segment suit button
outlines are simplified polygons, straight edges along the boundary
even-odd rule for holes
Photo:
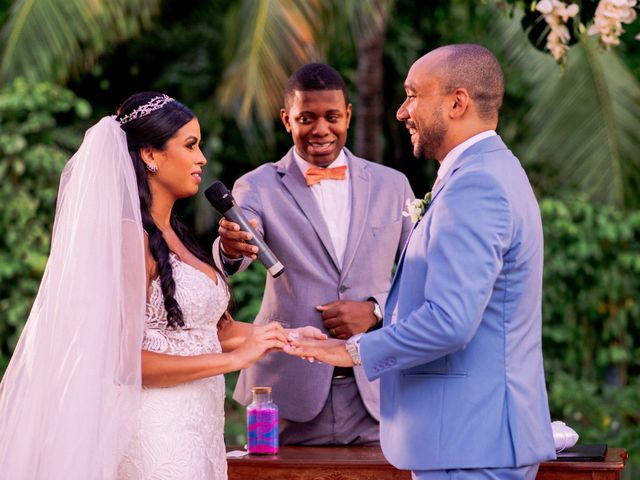
[[[346,292],[349,288],[348,286],[343,285],[339,287],[339,292],[342,293]]]

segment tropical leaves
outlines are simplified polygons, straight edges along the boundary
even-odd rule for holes
[[[380,30],[385,28],[389,15],[393,9],[394,5],[394,0],[339,0],[334,3],[338,11],[333,15],[336,20],[342,18],[347,22],[339,27],[346,27],[351,34],[354,43],[361,41],[366,41],[373,36],[377,36]]]
[[[532,136],[528,146],[530,154],[546,159],[556,165],[561,176],[573,182],[594,201],[614,204],[620,207],[630,207],[637,199],[640,132],[637,127],[640,123],[640,85],[614,52],[601,53],[597,51],[596,42],[592,39],[582,39],[574,49],[564,76],[535,86],[532,92],[538,100],[526,118],[533,131],[538,131],[540,135]]]
[[[509,140],[531,171],[537,168],[547,176],[544,181],[561,191],[578,190],[587,193],[592,200],[629,208],[640,206],[640,161],[637,153],[640,149],[640,84],[614,52],[600,52],[593,38],[583,38],[574,46],[563,74],[550,57],[535,50],[527,40],[517,17],[510,20],[495,21],[487,41],[498,41],[507,63],[509,82],[516,76],[526,85],[528,110],[517,125],[501,125],[501,131],[518,131]],[[274,116],[281,107],[283,87],[290,73],[304,63],[323,59],[330,43],[355,47],[372,32],[380,31],[376,23],[387,16],[394,3],[389,0],[243,0],[233,3],[228,17],[227,42],[231,47],[224,79],[217,91],[220,107],[234,117],[245,132],[257,137],[270,138]],[[85,70],[112,44],[130,37],[149,25],[153,16],[158,13],[160,0],[13,0],[1,33],[0,85],[20,75],[32,80],[48,79],[64,82],[71,74]]]
[[[229,13],[230,32],[237,31],[231,42],[235,45],[233,58],[227,69],[222,83],[218,89],[218,98],[223,110],[232,114],[240,125],[249,126],[256,120],[264,131],[271,132],[274,112],[278,112],[282,105],[282,89],[290,73],[300,65],[312,60],[319,60],[323,56],[317,47],[317,27],[320,23],[321,9],[321,2],[317,0],[304,1],[288,0],[243,0],[239,7]]]
[[[20,75],[31,81],[53,80],[64,82],[71,74],[88,69],[105,49],[114,42],[130,38],[149,25],[152,16],[158,13],[160,0],[15,0],[0,34],[2,47],[0,69],[0,83],[5,84]]]
[[[521,127],[527,130],[519,152],[523,161],[530,166],[543,168],[556,176],[556,185],[561,191],[577,190],[586,194],[592,201],[612,204],[622,208],[639,208],[640,202],[637,192],[640,185],[640,131],[637,127],[640,123],[640,84],[615,52],[602,52],[593,38],[582,36],[573,48],[565,69],[562,73],[549,56],[535,51],[526,40],[515,19],[510,26],[497,28],[496,33],[502,32],[504,52],[511,67],[526,73],[525,80],[531,89],[527,97],[531,107],[524,117]]]
[[[359,41],[379,33],[381,25],[385,22],[394,0],[243,0],[237,9],[232,9],[228,16],[229,37],[233,46],[233,56],[230,60],[222,83],[218,88],[218,99],[222,110],[232,114],[250,137],[255,137],[256,126],[269,137],[273,127],[273,118],[282,106],[283,89],[290,74],[303,64],[313,61],[322,61],[331,42],[355,45]]]

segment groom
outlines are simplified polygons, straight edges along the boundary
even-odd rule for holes
[[[414,229],[401,258],[386,305],[383,329],[341,340],[300,342],[288,352],[337,365],[362,365],[369,379],[381,378],[381,442],[384,455],[398,468],[412,470],[415,480],[462,479],[534,479],[540,462],[555,457],[545,386],[541,345],[541,302],[543,239],[539,209],[524,170],[495,132],[504,92],[503,74],[494,55],[479,45],[450,45],[433,50],[413,64],[405,81],[406,99],[396,114],[409,130],[416,158],[435,158],[440,164],[429,207]]]

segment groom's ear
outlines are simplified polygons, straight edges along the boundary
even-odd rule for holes
[[[470,96],[466,88],[458,87],[453,92],[449,97],[450,101],[448,107],[450,119],[459,119],[463,117],[467,111],[469,107],[471,100]]]

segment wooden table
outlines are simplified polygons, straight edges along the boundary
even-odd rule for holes
[[[561,461],[545,462],[541,464],[536,479],[543,480],[619,480],[627,458],[627,450],[619,448],[609,448],[604,461],[598,462],[573,462]]]
[[[229,480],[411,480],[410,472],[397,470],[385,460],[379,447],[312,447],[286,446],[281,448],[277,456],[249,456],[228,459]],[[542,462],[536,480],[610,480],[619,479],[627,457],[626,449],[610,448],[604,462]],[[238,450],[238,447],[228,447],[227,450]]]

